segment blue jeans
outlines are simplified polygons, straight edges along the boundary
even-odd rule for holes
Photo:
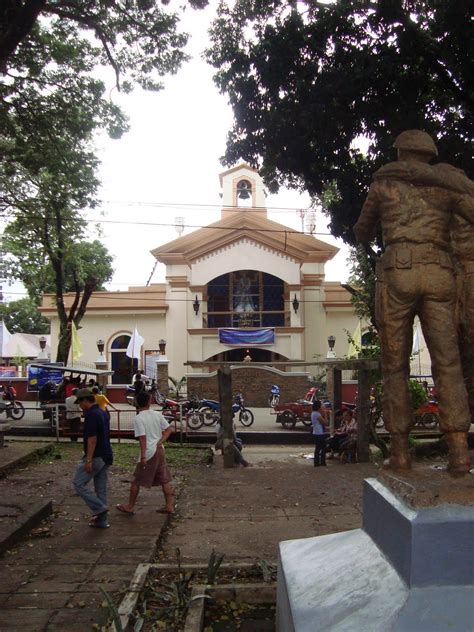
[[[108,466],[100,456],[93,459],[91,474],[85,471],[85,457],[78,467],[73,480],[73,484],[76,492],[86,503],[94,516],[107,511],[107,478]],[[93,479],[94,487],[94,492],[87,486]]]

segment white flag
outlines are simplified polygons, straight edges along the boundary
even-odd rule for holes
[[[413,338],[412,355],[416,355],[420,353],[420,332],[418,324],[415,324]]]
[[[131,358],[135,358],[139,359],[141,357],[140,350],[144,342],[144,338],[139,334],[136,325],[135,328],[126,351],[126,355]]]
[[[12,335],[8,330],[2,318],[0,325],[1,353],[2,357],[10,357],[6,354],[8,354],[7,346],[12,336]]]

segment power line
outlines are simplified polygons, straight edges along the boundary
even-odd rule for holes
[[[133,297],[121,296],[112,296],[102,295],[98,297],[96,292],[92,294],[92,298],[99,298],[102,300],[111,300],[115,301],[119,300],[124,301],[135,301],[139,300],[141,302],[156,302],[160,299],[154,298],[142,297],[138,299]],[[165,303],[178,302],[193,303],[195,299],[191,298],[187,299],[171,298],[165,298]],[[300,299],[298,304],[305,303],[321,303],[328,302],[325,300],[312,300]],[[6,294],[24,296],[28,296],[28,292],[9,292],[8,290],[3,293]],[[347,304],[347,301],[329,301],[333,304]],[[93,309],[90,305],[89,303],[88,309]],[[290,298],[286,300],[290,303]],[[226,310],[230,313],[232,310]],[[284,310],[275,310],[279,312]],[[258,310],[261,311],[269,311],[267,310]],[[127,292],[123,292],[124,296]]]
[[[112,224],[121,225],[144,226],[173,227],[177,226],[175,222],[166,223],[125,220],[87,219],[77,218],[77,219],[70,218],[66,222],[82,222],[92,224]],[[241,227],[231,227],[211,225],[193,224],[183,224],[184,228],[189,228],[200,229],[204,228],[213,230],[234,231],[245,231],[249,228]],[[262,228],[253,228],[252,230],[256,232],[263,233],[294,234],[305,235],[306,233],[289,227],[280,229]],[[18,219],[23,217],[15,214],[7,214],[2,217]],[[311,235],[332,236],[330,232],[315,232]],[[44,216],[37,215],[33,216],[29,215],[28,219],[44,219]]]
[[[167,202],[126,201],[102,200],[100,204],[123,206],[127,207],[132,206],[156,208],[185,208],[190,210],[209,211],[214,212],[215,209],[224,210],[235,210],[236,212],[255,213],[261,213],[265,211],[286,213],[291,212],[295,212],[301,209],[292,206],[288,207],[271,206],[257,207],[237,207],[234,205],[229,205],[206,203]],[[310,206],[303,210],[309,210],[314,208]]]

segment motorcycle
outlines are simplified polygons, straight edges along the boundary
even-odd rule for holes
[[[203,417],[203,423],[209,426],[215,424],[220,418],[220,403],[215,400],[203,399],[200,403],[199,411]],[[254,415],[252,411],[245,407],[244,399],[241,393],[237,393],[234,398],[234,402],[232,406],[232,411],[233,417],[238,413],[239,421],[243,426],[248,427],[252,425],[254,421]]]
[[[0,413],[6,413],[6,418],[11,418],[15,420],[19,420],[23,418],[25,411],[23,404],[19,401],[15,400],[8,401],[2,400],[0,407]]]
[[[199,411],[200,401],[196,398],[192,398],[178,402],[169,398],[164,398],[162,404],[162,413],[168,422],[180,421],[180,406],[187,426],[193,430],[199,429],[204,423],[203,415]]]
[[[277,405],[279,404],[280,398],[280,389],[278,385],[272,385],[271,389],[271,393],[268,402],[270,407],[273,408]]]
[[[148,381],[145,385],[145,391],[150,393],[151,398],[157,405],[162,406],[166,398],[158,389],[155,381],[153,378],[151,386]],[[135,388],[132,386],[128,386],[126,393],[126,402],[132,406],[135,406]]]

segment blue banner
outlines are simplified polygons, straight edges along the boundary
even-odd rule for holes
[[[219,328],[218,332],[219,336],[219,342],[228,345],[249,346],[274,344],[275,340],[275,328],[260,328],[256,329],[238,328]]]
[[[35,392],[39,391],[43,385],[50,381],[55,383],[57,386],[62,380],[65,372],[46,364],[44,367],[32,366],[28,365],[28,384],[27,388],[28,392]]]

